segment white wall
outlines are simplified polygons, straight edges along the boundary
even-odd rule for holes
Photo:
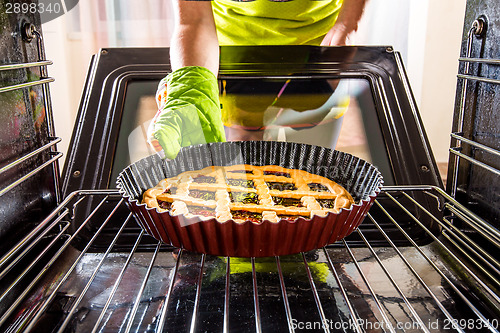
[[[448,152],[454,105],[458,67],[458,59],[460,52],[463,24],[465,13],[465,0],[447,0],[429,1],[429,7],[425,39],[424,60],[422,70],[422,79],[419,83],[420,88],[419,104],[424,124],[438,162],[446,162],[448,158]]]
[[[448,161],[449,134],[451,130],[460,44],[466,0],[370,0],[353,43],[364,45],[390,45],[402,53],[413,91],[437,161],[444,163]],[[54,65],[49,67],[49,74],[57,80],[51,84],[52,100],[55,117],[56,134],[64,139],[59,146],[60,151],[66,152],[80,100],[81,94],[91,55],[97,52],[101,47],[116,46],[156,46],[160,43],[166,46],[169,42],[163,38],[169,34],[168,30],[171,25],[171,16],[168,12],[169,8],[163,8],[164,14],[160,15],[160,20],[147,21],[142,17],[126,22],[116,22],[104,21],[100,14],[100,1],[87,0],[65,15],[48,23],[43,26],[47,58],[54,61]],[[125,1],[120,3],[122,16],[126,19],[131,14],[124,6]],[[116,40],[108,30],[118,31],[123,40]],[[159,40],[153,37],[161,32],[163,39]]]
[[[48,68],[50,76],[55,78],[55,82],[50,85],[54,114],[56,135],[62,138],[62,143],[58,144],[58,150],[64,153],[61,163],[62,168],[71,137],[81,98],[83,88],[92,55],[98,53],[101,48],[121,46],[168,46],[173,23],[170,0],[150,0],[146,1],[128,0],[120,0],[120,20],[106,20],[106,16],[103,12],[104,0],[86,0],[80,2],[74,9],[56,19],[46,23],[42,27],[45,43],[46,57],[55,63]],[[115,2],[106,1],[106,4],[115,4]],[[148,21],[144,17],[153,17]],[[120,36],[118,39],[112,32]],[[129,2],[130,6],[125,6]]]
[[[62,142],[58,144],[58,150],[64,153],[61,163],[61,169],[64,161],[71,136],[79,103],[80,96],[85,76],[84,65],[80,63],[81,59],[74,61],[75,57],[72,55],[71,42],[66,33],[65,16],[44,24],[42,28],[45,44],[46,54],[46,58],[52,60],[54,64],[48,67],[49,76],[56,78],[54,82],[50,84],[51,98],[55,121],[55,129],[56,135],[62,138]]]
[[[425,0],[370,0],[366,9],[365,14],[359,27],[355,42],[362,45],[392,45],[396,51],[401,52],[417,104],[436,159],[438,163],[446,163],[448,159],[449,137],[451,130],[459,57],[466,0],[441,0],[437,1]]]

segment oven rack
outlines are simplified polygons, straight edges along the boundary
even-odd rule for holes
[[[0,325],[5,332],[39,331],[47,321],[57,324],[58,332],[149,331],[283,331],[294,332],[312,326],[326,332],[342,330],[349,332],[380,331],[424,331],[452,329],[459,332],[472,331],[498,332],[500,311],[500,264],[491,248],[500,248],[500,232],[471,212],[441,189],[433,186],[384,187],[364,223],[376,227],[388,243],[388,247],[375,247],[364,237],[362,229],[356,232],[367,245],[363,248],[352,247],[347,239],[340,242],[341,247],[330,247],[290,256],[266,258],[226,258],[197,254],[175,249],[158,243],[154,251],[139,251],[139,246],[148,236],[142,230],[135,235],[135,242],[129,252],[115,250],[115,243],[136,224],[131,214],[120,217],[114,215],[125,203],[116,190],[94,190],[73,192],[34,230],[0,259],[1,304],[11,304],[0,308]],[[431,244],[418,246],[393,217],[394,205],[386,206],[385,199],[393,202],[434,240]],[[89,200],[98,201],[74,234],[67,233],[78,206]],[[396,246],[381,227],[383,219],[391,221],[412,246]],[[441,226],[442,234],[434,235],[406,206],[408,201],[417,206],[421,214],[428,215]],[[105,228],[114,228],[117,233],[104,252],[91,252],[91,247]],[[435,216],[412,196],[417,192],[426,193],[444,213],[442,218]],[[77,250],[73,245],[88,223],[95,226],[95,232],[84,248]],[[455,226],[454,219],[458,219],[478,232],[472,235]],[[99,213],[106,210],[106,217]]]
[[[50,159],[42,163],[6,186],[0,189],[0,196],[1,196],[11,190],[18,185],[32,177],[44,169],[50,166],[54,166],[58,163],[54,163],[63,156],[64,153],[52,151],[57,146],[55,145],[63,140],[58,137],[53,137],[55,138],[50,138],[48,143],[18,158],[12,162],[0,168],[0,174],[4,173],[17,167],[23,163],[35,157],[40,154],[44,153],[49,152]]]
[[[459,63],[463,65],[457,75],[457,79],[461,84],[459,97],[457,100],[455,124],[451,134],[452,142],[449,149],[450,155],[451,175],[449,191],[452,196],[456,198],[459,182],[460,165],[462,161],[467,162],[480,168],[489,172],[492,177],[500,176],[500,170],[492,164],[493,159],[500,157],[500,150],[481,143],[474,137],[478,133],[465,133],[465,127],[466,113],[472,111],[467,109],[467,104],[470,99],[477,98],[477,96],[470,96],[469,85],[476,84],[475,90],[479,84],[496,86],[500,83],[500,79],[496,78],[497,71],[491,71],[490,76],[480,74],[479,67],[476,69],[479,74],[474,74],[471,65],[484,66],[496,66],[500,65],[500,59],[496,58],[488,58],[476,57],[472,56],[474,40],[484,38],[487,31],[487,20],[485,16],[481,15],[473,21],[467,33],[467,37],[464,52],[464,56],[459,57]],[[476,152],[481,152],[486,154],[489,158],[478,158]],[[472,136],[468,139],[466,136]],[[468,152],[465,148],[469,148]]]
[[[4,173],[21,165],[31,160],[36,160],[39,165],[33,167],[25,174],[7,185],[3,185],[0,191],[1,196],[45,169],[51,167],[52,171],[54,186],[54,194],[56,202],[59,203],[61,199],[59,180],[60,174],[59,166],[57,162],[63,155],[62,153],[57,151],[57,145],[62,139],[55,136],[55,128],[50,97],[49,83],[54,82],[54,78],[48,75],[47,67],[53,64],[53,61],[45,59],[45,53],[42,34],[36,29],[34,24],[25,22],[21,29],[21,34],[24,41],[28,43],[35,39],[36,41],[36,51],[38,60],[29,62],[11,63],[0,65],[0,72],[6,71],[25,70],[37,68],[39,72],[39,77],[35,80],[28,80],[25,82],[11,84],[0,87],[0,93],[11,92],[17,90],[31,88],[37,86],[41,86],[45,111],[47,127],[47,137],[46,142],[39,147],[15,159],[15,160],[0,168],[0,174]],[[47,152],[47,160],[43,162],[41,155]]]

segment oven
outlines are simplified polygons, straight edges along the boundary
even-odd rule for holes
[[[485,1],[469,1],[465,21],[446,189],[442,183],[399,53],[391,47],[338,47],[330,48],[303,46],[225,47],[221,49],[220,89],[226,92],[224,105],[242,105],[272,110],[261,118],[274,119],[263,139],[297,141],[328,147],[335,145],[376,165],[384,176],[384,187],[360,227],[347,238],[317,250],[292,255],[260,258],[224,257],[193,253],[158,242],[139,227],[116,187],[116,178],[128,164],[154,153],[143,143],[148,122],[156,110],[154,100],[157,82],[170,71],[166,48],[104,48],[91,59],[78,116],[64,167],[59,171],[57,144],[61,141],[54,133],[48,70],[52,61],[45,59],[40,22],[38,15],[5,15],[3,20],[1,77],[0,192],[0,325],[3,332],[357,332],[429,332],[433,331],[498,332],[500,325],[499,199],[500,151],[498,112],[499,81],[498,18]],[[342,117],[328,118],[332,109],[347,108]],[[285,85],[288,89],[279,103],[275,103],[275,96]],[[344,130],[339,137],[330,134],[340,121]],[[287,117],[298,120],[288,127],[279,122]],[[317,110],[307,114],[298,109]],[[320,106],[331,101],[326,111]]]

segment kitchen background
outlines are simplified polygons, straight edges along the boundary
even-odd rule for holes
[[[354,45],[390,45],[402,54],[415,97],[438,165],[445,175],[446,169],[456,87],[456,77],[465,9],[465,0],[369,0],[357,32],[350,42]],[[49,67],[49,74],[57,80],[51,84],[52,101],[55,117],[56,134],[64,139],[58,146],[60,151],[67,152],[91,56],[101,48],[110,47],[168,47],[173,26],[171,0],[82,0],[66,14],[44,24],[43,29],[47,58],[53,60],[55,64]],[[338,145],[343,145],[341,137]]]

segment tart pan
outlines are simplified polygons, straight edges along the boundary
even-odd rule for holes
[[[263,141],[242,141],[236,142],[210,143],[182,148],[175,160],[163,160],[155,154],[140,160],[130,165],[121,172],[117,180],[118,189],[141,227],[154,238],[172,246],[195,252],[222,256],[245,257],[261,257],[293,254],[312,250],[338,241],[349,235],[360,225],[378,194],[383,182],[380,172],[371,164],[355,156],[338,151],[311,145],[287,142]],[[348,209],[343,209],[338,213],[328,213],[325,217],[315,216],[311,219],[300,217],[293,221],[282,220],[276,223],[265,220],[260,223],[249,222],[238,223],[233,220],[219,222],[214,218],[208,219],[195,217],[173,216],[168,212],[160,212],[141,203],[144,191],[157,185],[160,180],[191,170],[197,170],[210,166],[228,166],[237,164],[268,165],[277,165],[291,169],[301,169],[333,180],[341,185],[353,196],[355,203]]]

